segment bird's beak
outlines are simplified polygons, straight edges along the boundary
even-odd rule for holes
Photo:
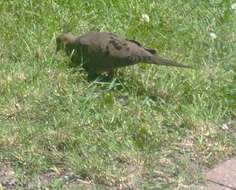
[[[62,39],[58,38],[56,40],[56,53],[61,50],[65,49],[65,47],[67,43],[66,39]]]
[[[55,53],[57,54],[60,49],[58,45],[57,44]]]
[[[54,53],[56,53],[62,49],[61,46],[62,46],[62,42],[60,38],[56,38],[56,52]]]

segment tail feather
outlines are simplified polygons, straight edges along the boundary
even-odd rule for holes
[[[151,64],[163,65],[168,66],[180,67],[185,68],[193,68],[193,67],[186,65],[178,63],[174,61],[159,57],[160,56],[154,55],[156,56],[153,56]]]

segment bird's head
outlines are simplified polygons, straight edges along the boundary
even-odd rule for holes
[[[58,51],[65,48],[67,45],[73,44],[73,43],[76,39],[76,38],[73,34],[69,33],[65,33],[60,35],[56,38],[56,51]]]

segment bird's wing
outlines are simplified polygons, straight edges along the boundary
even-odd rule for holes
[[[148,51],[152,54],[156,54],[156,50],[154,49],[147,48],[143,47],[141,43],[135,40],[131,39],[126,39],[126,40],[136,44],[141,47],[142,47],[147,51]]]
[[[103,46],[103,48],[102,48],[105,54],[105,55],[115,58],[123,60],[127,62],[127,64],[140,62],[144,61],[153,54],[155,50],[150,50],[142,47],[140,43],[133,40],[128,40],[114,36],[105,41],[107,42]]]
[[[142,45],[138,42],[134,40],[129,40],[119,37],[118,36],[111,33],[100,32],[100,33],[95,32],[91,32],[79,37],[77,43],[81,45],[82,46],[86,46],[90,52],[91,56],[99,58],[103,58],[103,60],[108,59],[112,62],[116,62],[117,64],[126,65],[133,64],[139,62],[145,61],[152,56],[155,52],[155,50],[150,49],[142,47]]]

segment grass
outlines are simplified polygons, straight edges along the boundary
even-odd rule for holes
[[[225,124],[236,117],[235,87],[236,37],[236,12],[230,8],[233,1],[226,0],[208,1],[189,1],[179,0],[153,1],[149,0],[115,1],[94,0],[90,1],[74,0],[42,1],[12,0],[0,3],[0,108],[0,163],[9,163],[14,171],[16,180],[15,189],[75,189],[79,188],[98,189],[112,188],[163,189],[183,189],[204,181],[203,169],[211,167],[217,162],[235,154],[236,141],[232,133],[236,127]],[[69,31],[79,34],[92,30],[101,31],[110,31],[129,38],[138,40],[147,46],[157,49],[160,55],[194,66],[197,70],[159,67],[142,64],[120,70],[112,82],[103,83],[87,81],[85,72],[80,68],[68,68],[69,59],[62,53],[55,55],[55,35]],[[46,182],[42,182],[42,176],[51,172],[54,177]],[[141,21],[142,14],[149,14],[150,22]],[[216,39],[211,38],[210,33],[216,33]],[[78,180],[75,184],[74,178]]]

